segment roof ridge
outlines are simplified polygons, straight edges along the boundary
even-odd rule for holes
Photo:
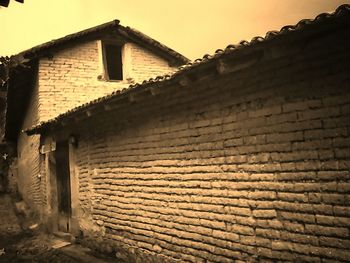
[[[42,48],[48,48],[47,46],[51,44],[54,44],[60,41],[66,40],[70,38],[72,38],[77,35],[85,35],[92,32],[101,30],[105,28],[116,26],[120,25],[120,20],[116,19],[113,20],[108,22],[106,22],[101,24],[94,27],[92,27],[86,28],[77,32],[68,34],[62,37],[56,38],[34,46],[31,48],[22,51],[16,54],[11,56],[12,57],[18,56],[20,55],[24,55],[29,52],[32,53],[38,52]]]
[[[49,49],[62,45],[71,41],[79,39],[90,34],[97,33],[103,30],[111,28],[119,28],[134,36],[136,38],[132,41],[142,41],[146,44],[152,46],[159,52],[163,52],[167,60],[175,60],[177,64],[186,63],[189,61],[186,57],[156,40],[137,30],[127,26],[121,26],[120,21],[116,19],[111,21],[92,27],[73,33],[68,34],[62,37],[48,41],[25,50],[11,56],[10,58],[15,61],[21,61],[25,58],[31,59],[42,52]],[[16,66],[19,63],[15,63]]]

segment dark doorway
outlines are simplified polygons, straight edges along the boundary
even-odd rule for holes
[[[62,142],[58,142],[56,146],[55,156],[56,162],[56,167],[57,189],[58,213],[58,231],[69,232],[70,230],[71,206],[71,194],[70,179],[69,156],[69,148],[68,141],[64,141]]]

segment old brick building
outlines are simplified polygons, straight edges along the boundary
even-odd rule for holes
[[[134,29],[120,25],[118,20],[111,22],[54,40],[32,48],[12,57],[9,76],[5,130],[5,136],[6,140],[15,144],[17,149],[17,157],[10,170],[10,179],[17,181],[19,191],[27,203],[41,215],[46,202],[46,190],[40,169],[40,165],[44,158],[39,154],[40,142],[40,136],[28,136],[21,130],[53,118],[77,106],[125,87],[131,83],[138,82],[157,75],[168,73],[189,60],[178,53]]]
[[[250,42],[243,41],[188,64],[171,75],[151,79],[74,108],[54,118],[45,113],[45,123],[25,122],[28,135],[40,134],[40,176],[40,196],[35,198],[44,208],[45,220],[62,230],[82,234],[87,240],[91,239],[103,249],[116,251],[118,257],[128,257],[129,262],[138,257],[145,261],[224,262],[284,261],[303,262],[347,262],[350,257],[350,241],[349,237],[350,217],[349,199],[350,185],[350,116],[350,51],[350,6],[344,5],[331,14],[321,14],[313,20],[304,20],[293,26],[286,26],[278,32],[269,32],[265,38],[255,38]],[[62,202],[59,197],[69,188],[69,202]]]

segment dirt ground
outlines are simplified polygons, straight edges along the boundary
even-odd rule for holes
[[[7,262],[15,263],[19,262],[42,263],[47,262],[54,263],[65,262],[63,263],[86,262],[100,263],[111,262],[119,262],[114,258],[105,256],[80,245],[76,243],[73,244],[51,234],[46,233],[38,227],[31,229],[27,228],[28,224],[24,227],[23,217],[15,213],[14,204],[11,198],[8,194],[0,194],[0,263]]]
[[[7,236],[0,236],[0,262],[26,262],[30,263],[35,262],[69,262],[85,262],[70,256],[66,254],[59,249],[55,249],[50,246],[50,238],[48,235],[40,234],[21,233],[17,235]]]

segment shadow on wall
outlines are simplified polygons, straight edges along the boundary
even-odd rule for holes
[[[2,144],[0,150],[0,193],[15,193],[18,191],[17,188],[15,169],[16,163],[15,153],[13,147],[11,147],[11,145],[6,144]]]

